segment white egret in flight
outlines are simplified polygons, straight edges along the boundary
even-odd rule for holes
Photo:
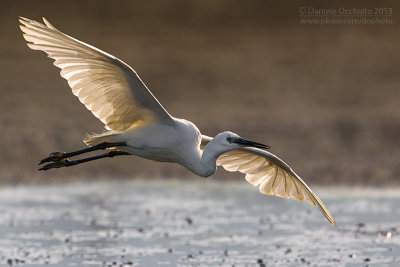
[[[217,165],[229,171],[238,171],[245,174],[245,179],[253,185],[258,186],[261,193],[308,202],[317,206],[330,222],[335,225],[335,221],[325,206],[298,175],[283,160],[265,150],[270,146],[244,139],[232,132],[223,132],[212,138],[201,134],[197,127],[189,121],[172,117],[156,99],[132,68],[117,58],[92,46],[71,37],[58,30],[43,18],[44,24],[20,17],[20,27],[30,49],[45,51],[54,61],[54,65],[61,69],[61,76],[68,81],[74,95],[99,119],[105,124],[107,132],[89,137],[83,141],[90,147],[73,152],[53,152],[38,164],[48,163],[39,169],[46,170],[53,168],[67,167],[102,158],[124,155],[133,155],[157,161],[174,162],[182,165],[199,176],[207,177],[215,173]],[[106,153],[91,157],[74,160],[68,158],[95,150],[106,150]]]

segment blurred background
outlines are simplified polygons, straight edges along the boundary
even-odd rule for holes
[[[205,135],[214,136],[221,131],[230,130],[246,138],[268,144],[272,147],[271,151],[289,163],[305,181],[313,184],[376,185],[400,185],[400,167],[399,161],[400,113],[400,59],[399,2],[379,1],[379,7],[393,8],[392,23],[372,25],[314,25],[301,23],[300,8],[378,7],[376,1],[322,3],[318,1],[253,1],[213,0],[191,1],[88,1],[0,1],[0,82],[0,182],[10,184],[23,182],[36,183],[86,179],[90,180],[177,177],[199,179],[184,168],[175,164],[157,163],[135,157],[125,157],[98,161],[77,166],[44,172],[37,171],[37,162],[53,151],[70,151],[83,148],[82,138],[88,133],[102,132],[103,126],[78,100],[44,53],[30,50],[26,45],[18,26],[17,15],[37,20],[44,16],[56,27],[65,33],[99,48],[120,58],[135,69],[150,89],[171,115],[193,121]],[[213,179],[238,179],[243,176],[219,170]]]

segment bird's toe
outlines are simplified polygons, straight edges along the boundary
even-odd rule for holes
[[[38,169],[39,170],[48,170],[54,168],[58,168],[65,167],[69,166],[71,161],[67,159],[63,159],[61,160],[55,161],[47,164]]]
[[[65,158],[66,152],[51,152],[49,156],[41,160],[38,164],[39,165],[44,164],[42,163],[50,162],[55,161],[53,162],[59,161]]]

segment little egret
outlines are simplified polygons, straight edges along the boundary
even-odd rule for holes
[[[45,51],[54,61],[54,65],[61,69],[61,76],[68,81],[74,95],[100,120],[105,124],[107,132],[87,137],[84,141],[88,148],[68,153],[64,152],[54,152],[38,163],[45,164],[39,170],[66,167],[102,158],[124,155],[133,155],[157,161],[174,162],[182,165],[199,176],[208,177],[216,171],[217,165],[233,172],[238,171],[245,174],[245,179],[253,185],[258,186],[261,193],[302,201],[306,200],[313,205],[317,205],[323,214],[332,224],[336,225],[334,219],[321,201],[295,172],[281,159],[265,150],[270,146],[244,139],[231,132],[223,132],[212,138],[201,134],[197,127],[189,121],[172,117],[156,99],[132,68],[117,58],[94,47],[69,36],[56,29],[43,17],[43,23],[20,17],[20,27],[30,49]],[[96,156],[74,160],[68,158],[96,150],[106,150],[107,152]]]

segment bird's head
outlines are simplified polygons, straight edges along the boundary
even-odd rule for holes
[[[247,140],[242,138],[238,135],[232,132],[227,131],[219,134],[213,139],[213,141],[223,147],[228,149],[231,148],[231,150],[236,149],[242,147],[254,147],[264,149],[268,149],[271,147],[257,142]]]

